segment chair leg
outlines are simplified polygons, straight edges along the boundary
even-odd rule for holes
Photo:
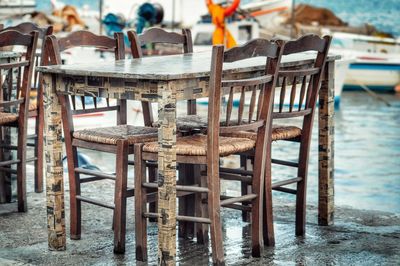
[[[75,146],[71,146],[67,145],[67,136],[66,139],[66,148],[68,168],[69,181],[70,199],[70,239],[77,240],[81,239],[81,202],[75,197],[81,194],[80,175],[73,170],[78,166],[77,148]]]
[[[17,166],[17,189],[18,209],[19,212],[27,212],[26,189],[26,139],[27,135],[26,124],[25,122],[24,125],[19,125],[18,130],[18,140],[17,159],[20,160]]]
[[[199,217],[209,217],[207,208],[207,204],[204,202],[207,202],[207,194],[205,193],[196,193],[195,196],[195,208],[196,216]],[[209,225],[207,224],[202,223],[198,223],[196,224],[195,225],[196,229],[196,233],[197,243],[200,244],[205,244],[209,243]],[[194,166],[199,168],[195,170],[196,175],[195,176],[195,182],[201,187],[207,187],[207,181],[205,176],[201,176],[200,172],[201,172],[201,166]]]
[[[308,157],[309,143],[303,142],[303,139],[300,148],[299,164],[298,173],[298,177],[302,177],[301,181],[297,183],[296,204],[296,228],[295,232],[296,236],[304,236],[305,232],[306,216],[306,199],[307,179]]]
[[[264,207],[263,211],[264,221],[263,233],[264,241],[265,245],[270,246],[275,246],[274,224],[273,223],[273,213],[272,190],[272,171],[271,166],[272,168],[271,161],[271,143],[269,142],[266,146],[266,152],[265,171],[264,188],[265,186],[264,193]]]
[[[39,116],[40,116],[39,114],[36,118],[35,125],[35,133],[36,137],[35,140],[34,157],[35,155],[36,159],[34,162],[34,183],[35,193],[39,193],[43,192],[43,141],[44,137],[43,132],[43,124]]]
[[[134,147],[134,158],[135,164],[134,168],[135,172],[135,226],[136,250],[136,260],[141,261],[147,261],[147,219],[142,215],[146,210],[146,204],[147,200],[146,193],[146,189],[142,185],[146,180],[146,162],[142,160],[142,148],[143,144],[136,144]]]
[[[121,140],[117,142],[116,170],[116,178],[114,199],[115,203],[114,214],[114,253],[125,253],[126,224],[126,220],[127,182],[128,160],[128,154],[129,142]]]
[[[242,169],[247,170],[247,156],[241,155],[240,156],[240,166]],[[241,194],[242,196],[248,194],[248,185],[245,183],[241,183]],[[248,212],[246,211],[242,211],[242,221],[245,222],[250,222],[250,217]],[[241,204],[248,207],[248,203],[244,202]]]
[[[253,171],[252,186],[252,192],[258,196],[252,201],[251,206],[251,220],[252,252],[252,257],[260,257],[262,253],[264,244],[263,241],[263,231],[262,227],[263,217],[264,181],[265,166],[262,159],[264,152],[256,148],[256,158]]]
[[[218,169],[220,164],[216,163],[215,165],[208,165],[207,177],[208,189],[208,211],[211,223],[210,228],[211,241],[213,262],[214,265],[225,265],[224,258],[223,242],[221,221],[220,206],[220,183]],[[210,168],[215,168],[211,170]]]
[[[152,166],[148,168],[149,182],[157,182],[157,168]],[[149,212],[157,213],[157,202],[152,202],[150,203],[149,204]],[[149,218],[149,221],[152,222],[157,222],[157,219],[155,218]]]
[[[179,175],[178,184],[185,185],[193,185],[195,181],[194,182],[195,169],[196,165],[190,164],[179,164]],[[186,216],[195,216],[195,208],[193,208],[195,205],[195,195],[188,195],[178,198],[179,205],[179,214]],[[184,238],[192,238],[194,235],[194,228],[195,226],[193,222],[186,222],[180,221],[179,224],[178,236]]]

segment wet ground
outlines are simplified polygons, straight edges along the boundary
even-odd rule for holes
[[[279,199],[275,201],[275,216],[276,248],[265,248],[262,258],[252,258],[249,233],[251,226],[241,221],[240,213],[236,211],[223,211],[224,248],[227,265],[398,265],[400,261],[400,216],[385,212],[358,210],[345,207],[337,207],[335,215],[335,226],[317,226],[317,217],[316,206],[308,205],[307,232],[305,238],[295,238],[294,233],[294,206],[292,202]],[[0,209],[0,265],[135,265],[133,199],[128,200],[127,246],[125,255],[113,255],[113,233],[111,229],[112,211],[83,203],[83,228],[81,240],[67,240],[67,250],[63,252],[50,252],[47,248],[45,194],[28,193],[29,213],[15,213],[16,204],[2,205]],[[195,240],[180,240],[178,242],[178,252],[177,261],[182,265],[211,265],[210,247],[196,244]],[[112,182],[105,181],[94,185],[85,186],[84,193],[112,200]],[[157,224],[149,224],[149,265],[157,264]],[[69,224],[69,215],[67,211],[66,215],[67,229]],[[67,196],[66,201],[66,210],[70,209]]]

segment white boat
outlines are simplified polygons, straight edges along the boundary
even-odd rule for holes
[[[388,90],[393,91],[395,87],[400,85],[400,40],[396,40],[391,38],[385,38],[352,34],[344,33],[334,33],[332,46],[337,49],[341,54],[353,56],[355,60],[351,63],[350,68],[345,80],[345,89],[358,89],[364,86],[374,90]]]

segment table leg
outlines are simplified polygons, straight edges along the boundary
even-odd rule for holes
[[[334,97],[334,71],[335,63],[333,61],[327,63],[325,69],[324,78],[322,82],[319,97],[319,175],[319,196],[318,219],[319,225],[328,225],[333,224],[334,218]]]
[[[45,160],[44,164],[46,176],[47,219],[48,225],[48,245],[50,250],[66,250],[66,244],[65,221],[64,196],[63,169],[62,158],[62,147],[61,134],[62,130],[61,119],[61,107],[56,92],[56,84],[55,77],[50,74],[45,74],[43,78],[44,106],[44,140]]]
[[[158,140],[159,144],[158,161],[158,212],[160,216],[158,220],[159,258],[158,265],[175,265],[176,249],[176,146],[176,93],[169,84],[160,84],[158,87],[159,102],[158,113],[160,122]]]

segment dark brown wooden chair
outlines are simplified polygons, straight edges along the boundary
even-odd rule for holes
[[[43,128],[44,121],[43,114],[43,98],[39,72],[34,70],[31,94],[36,91],[36,99],[30,102],[28,117],[35,119],[35,133],[32,135],[28,135],[28,139],[33,139],[33,143],[27,143],[28,146],[34,147],[34,158],[27,158],[26,162],[34,161],[34,186],[35,192],[40,193],[43,191]],[[15,30],[25,34],[27,34],[33,31],[37,31],[39,34],[38,38],[40,43],[38,45],[40,52],[35,54],[35,67],[41,65],[41,55],[43,52],[45,37],[53,33],[53,26],[40,27],[33,23],[29,22],[25,22],[14,26],[6,28],[5,30]]]
[[[1,78],[2,82],[4,80],[0,86],[2,96],[6,96],[0,102],[0,127],[16,127],[18,132],[18,146],[8,146],[8,148],[17,150],[17,158],[0,162],[0,170],[16,174],[17,176],[17,189],[18,211],[23,212],[27,211],[26,189],[26,154],[27,132],[27,122],[29,111],[29,98],[31,87],[31,83],[34,66],[34,62],[38,36],[38,32],[32,32],[29,34],[23,34],[14,30],[5,30],[0,33],[0,47],[16,46],[20,46],[24,47],[24,54],[20,61],[0,64],[0,73],[5,75],[6,79]],[[16,165],[17,169],[13,170],[10,165]]]
[[[266,134],[272,119],[270,110],[266,108],[253,109],[252,113],[255,118],[250,117],[247,123],[236,125],[230,115],[226,116],[220,127],[221,98],[223,93],[228,91],[231,95],[239,90],[242,93],[249,91],[255,99],[256,92],[261,92],[258,100],[271,102],[281,54],[281,46],[262,39],[256,39],[241,47],[233,48],[223,53],[223,46],[217,46],[213,47],[211,74],[209,86],[208,124],[206,134],[200,134],[178,137],[176,147],[177,156],[175,161],[179,164],[205,165],[207,169],[203,176],[191,184],[177,185],[177,197],[183,196],[189,193],[196,193],[196,207],[198,211],[196,217],[178,215],[177,219],[204,225],[197,228],[197,242],[207,241],[208,229],[206,225],[210,224],[210,231],[213,261],[215,265],[224,265],[224,258],[220,206],[237,209],[241,207],[240,202],[252,203],[247,209],[252,212],[252,256],[260,256],[263,247],[262,224],[263,177],[264,169]],[[157,160],[159,146],[157,142],[135,145],[135,203],[136,257],[139,261],[147,261],[147,230],[146,219],[159,217],[157,213],[148,212],[146,207],[151,189],[157,188],[158,184],[147,180],[145,162]],[[253,188],[252,193],[238,197],[220,196],[220,179],[234,180],[241,181],[241,176],[228,174],[220,175],[220,158],[234,154],[253,151],[254,149],[256,158],[253,175],[249,179]],[[264,55],[267,59],[265,71],[261,71],[259,76],[248,77],[236,75],[234,79],[222,80],[222,73],[223,63],[234,62]],[[244,138],[220,137],[221,133],[235,132],[246,130],[253,130],[257,135],[256,141]]]
[[[288,126],[274,126],[271,136],[271,140],[282,140],[300,143],[299,156],[298,162],[293,162],[277,159],[271,159],[271,142],[268,142],[267,151],[265,190],[265,206],[264,213],[265,217],[264,238],[267,244],[273,246],[275,242],[273,224],[272,201],[272,190],[275,190],[296,195],[296,236],[304,236],[305,230],[307,169],[314,113],[322,76],[331,40],[331,36],[326,36],[322,38],[315,35],[307,35],[296,40],[287,42],[283,51],[285,56],[311,51],[316,52],[314,59],[303,65],[288,69],[281,69],[279,72],[279,78],[280,90],[277,94],[279,101],[273,106],[267,108],[274,108],[273,113],[273,122],[291,119]],[[271,162],[277,164],[297,168],[297,176],[288,180],[284,180],[272,183],[271,172]],[[229,136],[242,137],[246,137],[252,139],[256,139],[256,134],[252,132],[237,132]],[[285,186],[296,183],[297,189],[288,188]],[[293,119],[297,120],[302,126],[298,127]],[[249,156],[250,160],[254,160],[253,156]]]
[[[114,210],[113,226],[114,230],[114,253],[125,253],[126,217],[126,198],[134,195],[134,188],[127,188],[128,155],[133,153],[133,144],[157,140],[157,129],[150,127],[135,127],[127,124],[127,114],[126,101],[118,100],[116,104],[111,104],[107,97],[104,104],[98,103],[100,95],[85,95],[79,96],[59,95],[62,108],[62,117],[67,157],[70,189],[70,233],[71,239],[81,239],[81,201]],[[53,36],[48,36],[46,43],[46,53],[47,64],[61,64],[60,53],[74,47],[82,46],[106,49],[114,49],[116,60],[124,58],[124,42],[122,33],[116,33],[114,38],[96,35],[87,31],[78,31],[58,40]],[[82,148],[116,154],[116,174],[111,174],[86,169],[79,167],[77,157],[77,148]],[[117,126],[79,130],[75,130],[72,115],[77,114],[86,114],[107,111],[117,111]],[[115,180],[114,204],[106,203],[81,195],[81,184],[104,179]],[[92,97],[94,106],[86,106],[84,97]],[[80,107],[78,104],[78,100],[82,101]],[[89,176],[84,178],[80,175]]]

